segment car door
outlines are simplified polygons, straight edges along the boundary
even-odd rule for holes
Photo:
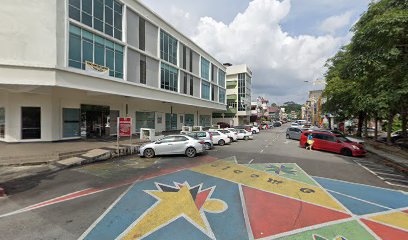
[[[338,145],[342,145],[336,142],[337,140],[335,136],[331,135],[328,135],[328,134],[324,136],[326,143],[326,150],[332,152],[341,152],[337,149],[339,148]]]
[[[173,142],[173,146],[171,149],[171,153],[174,154],[184,154],[188,144],[189,139],[187,137],[181,136],[176,136]]]
[[[172,136],[167,136],[169,137],[164,137],[164,138],[157,142],[156,141],[155,147],[155,151],[156,155],[171,154],[172,154],[172,151],[175,138]]]
[[[293,139],[300,140],[300,138],[302,131],[298,128],[294,128],[293,131],[294,129],[293,134]]]
[[[313,144],[313,148],[315,149],[319,149],[324,150],[324,145],[323,134],[315,133],[312,134],[312,135],[314,143]]]

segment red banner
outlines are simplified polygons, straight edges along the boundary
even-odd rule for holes
[[[126,118],[118,118],[118,136],[121,137],[130,137],[132,133],[132,118],[128,118],[130,117]]]

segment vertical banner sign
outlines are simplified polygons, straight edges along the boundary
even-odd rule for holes
[[[117,139],[118,155],[119,153],[119,138],[122,137],[130,137],[130,141],[131,153],[133,153],[132,144],[132,118],[128,117],[124,118],[118,117],[117,124],[118,124],[117,131]]]

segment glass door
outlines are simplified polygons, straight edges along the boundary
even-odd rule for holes
[[[39,107],[22,107],[22,113],[21,111],[22,121],[22,127],[21,125],[22,133],[22,139],[40,139],[41,137],[41,108]]]

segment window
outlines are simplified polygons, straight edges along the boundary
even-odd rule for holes
[[[245,97],[246,95],[246,88],[245,75],[244,73],[240,73],[239,75],[238,73],[238,111],[246,111]]]
[[[225,96],[226,92],[225,89],[219,89],[219,102],[225,104]]]
[[[161,66],[161,88],[164,89],[177,92],[178,90],[178,70],[175,68],[169,65],[162,63]]]
[[[5,108],[0,108],[0,138],[5,138]]]
[[[183,66],[182,64],[183,69],[186,69],[186,53],[187,49],[186,46],[183,45]]]
[[[208,82],[204,81],[202,81],[201,92],[201,98],[210,100],[210,84]]]
[[[122,11],[123,7],[118,1],[108,0],[69,0],[69,17],[84,24],[113,37],[117,39],[122,40]]]
[[[166,113],[166,131],[177,130],[177,114],[174,114]]]
[[[183,124],[184,122],[184,116],[182,115],[180,115],[180,124]]]
[[[201,59],[201,78],[206,79],[204,80],[209,80],[209,68],[210,62],[204,58],[202,56]]]
[[[101,65],[109,68],[109,75],[113,77],[119,78],[123,78],[123,46],[122,46],[111,41],[98,36],[87,31],[72,25],[70,25],[69,46],[69,66],[76,68],[85,69],[85,62],[87,61]]]
[[[139,49],[143,50],[144,52],[145,48],[145,21],[144,19],[139,17]]]
[[[145,84],[146,84],[146,56],[142,55],[140,57],[140,83]]]
[[[160,33],[160,58],[175,65],[177,65],[177,40],[162,30]]]
[[[183,93],[186,94],[187,94],[187,86],[188,80],[187,82],[188,75],[184,73],[184,76],[183,79],[184,77],[183,82]]]
[[[136,132],[140,132],[141,127],[142,128],[146,128],[155,129],[155,113],[153,112],[136,112]]]
[[[217,67],[213,64],[211,64],[211,81],[216,83],[217,81]]]
[[[190,72],[193,72],[193,52],[190,48],[189,54],[190,52],[190,56],[189,60],[190,60],[189,64],[189,68]]]
[[[213,85],[211,85],[211,100],[214,101],[215,101],[215,86]]]
[[[165,137],[160,140],[161,143],[165,143],[174,142],[175,141],[175,137],[173,136],[167,136],[169,137]]]
[[[190,140],[189,139],[183,136],[176,136],[175,138],[175,142],[182,142]]]
[[[221,135],[217,132],[212,132],[210,133],[214,136],[218,136]]]
[[[211,125],[211,116],[209,115],[200,115],[200,126],[206,127],[210,127]]]
[[[225,87],[225,72],[223,70],[219,69],[218,74],[219,74],[218,78],[218,82],[221,87]]]
[[[21,111],[22,121],[21,129],[22,131],[22,139],[40,139],[41,137],[41,108],[39,107],[22,107],[22,113]]]
[[[64,138],[73,137],[79,137],[80,135],[80,109],[63,108],[63,136]]]
[[[190,95],[193,96],[194,94],[193,89],[194,91],[194,81],[193,76],[190,76]]]
[[[192,114],[185,114],[185,126],[192,126],[190,127],[194,126],[194,115]]]

